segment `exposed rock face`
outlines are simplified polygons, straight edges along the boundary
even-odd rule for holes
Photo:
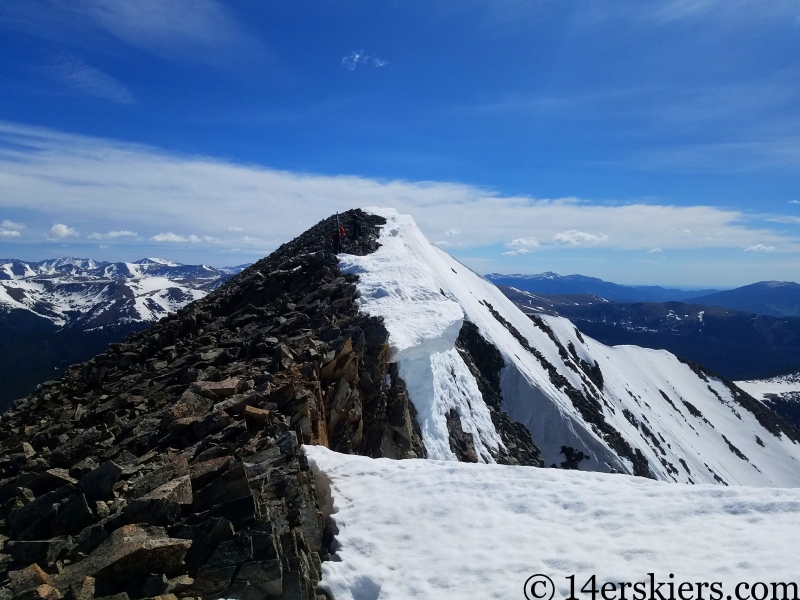
[[[511,420],[503,410],[500,386],[500,372],[506,364],[499,351],[482,336],[476,325],[469,321],[464,321],[456,342],[456,347],[476,380],[484,400],[489,409],[493,423],[505,447],[493,456],[498,463],[542,467],[543,463],[540,457],[540,450],[532,440],[530,433],[524,425]],[[450,434],[451,448],[461,461],[470,462],[478,462],[471,459],[475,452],[470,434],[458,435],[461,430],[460,419],[455,427],[459,415],[455,414],[455,420],[452,415],[448,415],[448,429]],[[468,451],[471,445],[472,456]],[[467,451],[461,450],[462,445]],[[468,440],[462,436],[469,436]]]
[[[90,599],[116,595],[133,599],[158,596],[218,598],[322,598],[316,587],[327,552],[312,476],[299,444],[323,444],[337,451],[396,458],[425,457],[412,403],[394,365],[388,363],[388,334],[380,320],[357,313],[355,276],[342,276],[329,243],[335,220],[330,217],[235,277],[224,287],[87,362],[70,368],[60,380],[48,382],[0,418],[0,533],[6,541],[0,551],[0,598],[25,597]],[[353,210],[339,216],[348,233],[343,251],[362,255],[376,250],[380,217]]]

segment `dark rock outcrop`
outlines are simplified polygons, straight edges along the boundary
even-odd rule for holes
[[[211,294],[118,343],[86,363],[70,367],[59,380],[47,382],[0,417],[0,598],[95,599],[186,598],[259,600],[263,598],[323,599],[317,586],[332,537],[318,507],[314,480],[300,445],[319,444],[340,452],[400,459],[426,457],[415,410],[396,365],[389,362],[388,334],[382,320],[358,312],[356,276],[341,273],[331,245],[336,216],[321,222],[250,267]],[[466,322],[457,346],[477,381],[503,443],[494,458],[501,463],[541,466],[539,452],[526,429],[503,414],[498,378],[503,357]],[[361,255],[375,251],[383,218],[354,209],[337,217],[348,232],[343,251]],[[452,447],[461,460],[478,461],[473,438],[464,431],[457,411],[447,415]]]
[[[299,444],[322,444],[338,451],[397,458],[425,456],[413,407],[395,366],[388,363],[388,334],[381,320],[357,312],[355,277],[341,274],[329,240],[336,220],[328,218],[244,271],[217,291],[121,342],[88,362],[71,367],[60,380],[45,383],[0,418],[0,540],[7,538],[0,553],[0,596],[86,599],[115,596],[132,599],[159,596],[218,598],[322,598],[316,588],[327,553],[313,478]],[[339,215],[349,234],[344,250],[358,255],[375,251],[381,218],[355,210]]]
[[[476,325],[469,321],[464,321],[456,342],[456,347],[476,380],[483,399],[489,409],[493,423],[504,445],[495,454],[494,459],[501,464],[515,464],[540,467],[544,465],[540,457],[540,450],[532,440],[530,433],[524,425],[511,420],[503,410],[500,383],[500,372],[506,364],[499,351],[481,335]],[[456,413],[455,418],[449,415],[447,421],[452,450],[460,460],[474,462],[471,458],[475,453],[470,434],[468,440],[460,438],[458,434],[461,430],[460,419],[456,430]],[[472,454],[460,452],[462,446],[467,447],[472,446]]]
[[[618,456],[628,458],[632,463],[634,475],[653,478],[647,459],[638,448],[634,450],[627,441],[605,418],[601,399],[593,389],[594,385],[588,385],[586,379],[581,391],[574,387],[538,349],[531,346],[528,340],[489,303],[482,301],[496,320],[508,330],[519,342],[525,350],[535,357],[547,372],[553,385],[564,392],[570,399],[573,405],[587,423],[591,424],[615,452]],[[578,373],[578,369],[568,358],[567,352],[559,342],[552,331],[541,319],[533,321],[555,341],[561,355],[568,367],[572,367]],[[567,455],[567,461],[571,466],[572,460]]]

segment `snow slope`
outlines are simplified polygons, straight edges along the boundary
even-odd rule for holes
[[[455,460],[450,447],[445,415],[453,408],[459,413],[464,431],[472,434],[480,461],[493,463],[492,450],[502,443],[494,428],[474,378],[454,344],[465,318],[475,324],[483,337],[498,349],[506,363],[500,375],[504,411],[529,429],[548,467],[565,463],[564,446],[587,456],[578,465],[583,470],[640,474],[666,481],[738,484],[756,486],[800,486],[800,449],[796,432],[763,408],[733,385],[707,374],[669,353],[629,346],[609,347],[581,335],[567,319],[544,316],[537,322],[524,314],[492,284],[433,245],[422,235],[411,217],[397,214],[393,209],[369,209],[386,218],[377,252],[366,256],[339,255],[341,271],[359,274],[360,309],[371,315],[382,316],[390,336],[391,351],[417,410],[423,439],[430,459]]]
[[[322,447],[305,447],[313,468],[317,471],[317,490],[326,496],[322,513],[333,518],[336,530],[333,560],[324,562],[322,586],[338,600],[405,600],[410,598],[461,599],[465,598],[496,599],[524,598],[523,586],[530,575],[546,574],[555,582],[557,599],[569,597],[568,575],[576,575],[577,589],[593,574],[597,584],[648,581],[648,573],[654,573],[656,581],[692,582],[695,587],[685,598],[697,598],[697,582],[720,582],[724,594],[733,594],[738,582],[797,582],[797,562],[794,541],[800,533],[800,490],[709,486],[680,486],[620,475],[581,473],[549,469],[418,460],[397,461],[338,454]],[[670,598],[669,589],[662,587],[663,597]],[[607,598],[620,597],[619,589]],[[578,598],[592,598],[578,592]]]

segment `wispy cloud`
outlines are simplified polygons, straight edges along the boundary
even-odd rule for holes
[[[533,237],[529,237],[525,238],[517,238],[505,245],[511,250],[503,253],[505,255],[520,255],[527,254],[531,252],[540,245],[537,239]]]
[[[298,223],[295,206],[303,205],[307,223],[355,206],[392,206],[413,216],[432,240],[442,239],[442,222],[461,232],[459,239],[469,242],[467,248],[506,244],[510,240],[534,238],[544,247],[572,248],[595,244],[623,250],[722,248],[739,249],[761,244],[785,251],[800,251],[798,238],[769,225],[761,215],[752,218],[741,211],[701,205],[687,206],[636,202],[605,204],[572,198],[550,199],[503,195],[479,187],[445,182],[380,181],[363,177],[318,175],[275,170],[202,157],[175,156],[156,149],[0,122],[0,209],[27,210],[39,215],[60,214],[68,205],[72,221],[89,231],[108,231],[103,215],[114,214],[132,231],[161,231],[165,241],[192,243],[192,237],[175,231],[193,231],[197,243],[209,237],[239,247],[243,242],[263,251],[293,237],[306,228]],[[220,223],[269,223],[269,230],[281,239],[257,239],[227,232]]]
[[[10,230],[0,229],[0,238],[5,238],[20,237],[20,232],[15,230]]]
[[[195,244],[203,242],[208,243],[219,243],[220,240],[211,236],[199,236],[192,234],[193,235],[184,236],[178,235],[171,232],[156,234],[149,239],[155,242],[180,243],[188,243]]]
[[[576,230],[573,229],[565,232],[559,233],[554,236],[554,240],[557,244],[566,245],[578,245],[586,243],[595,244],[608,240],[608,236],[604,234],[593,234]]]
[[[800,217],[794,216],[778,216],[772,217],[766,219],[771,222],[791,224],[800,225]]]
[[[515,119],[556,119],[566,124],[576,122],[613,123],[616,132],[633,140],[641,140],[641,145],[629,154],[615,159],[598,159],[605,163],[620,164],[630,167],[688,172],[734,173],[776,171],[800,172],[800,122],[794,109],[800,102],[800,86],[794,73],[782,73],[733,84],[699,84],[692,82],[681,85],[647,84],[626,85],[616,88],[585,89],[508,95],[455,109],[457,114],[476,115]]]
[[[229,232],[241,232],[243,229],[240,227],[233,226],[229,226],[227,230]]]
[[[727,23],[751,24],[755,21],[769,19],[798,17],[800,12],[797,3],[791,0],[772,0],[766,4],[757,0],[670,0],[666,2],[652,3],[635,3],[642,15],[656,21],[664,23],[672,23],[691,20],[695,21],[702,18],[711,18],[717,21],[723,20]]]
[[[340,65],[347,70],[354,71],[359,66],[368,66],[378,68],[389,65],[388,61],[367,54],[363,51],[352,51],[343,58]]]
[[[662,249],[658,248],[653,248],[649,250],[648,249],[648,254],[658,253],[662,253],[663,252]]]
[[[67,85],[74,91],[83,95],[96,97],[120,104],[135,104],[135,98],[128,88],[121,82],[109,75],[87,64],[79,58],[70,56],[63,56],[57,59],[50,70],[54,77]]]
[[[122,2],[115,0],[82,0],[82,10],[119,39],[142,48],[162,55],[186,57],[195,53],[204,60],[216,62],[215,53],[237,51],[251,52],[260,50],[260,44],[234,20],[224,3],[214,0],[129,0]]]
[[[35,2],[24,0],[5,0],[0,6],[0,22],[7,27],[21,28],[32,34],[62,40],[69,36],[80,37],[102,31],[125,43],[168,59],[199,61],[216,64],[234,64],[230,59],[233,55],[250,60],[266,55],[265,46],[234,18],[225,3],[217,0],[76,0],[65,2],[58,0],[42,0]]]
[[[755,244],[744,249],[745,252],[757,252],[762,253],[775,252],[777,249],[773,246],[769,246],[762,244]]]
[[[790,204],[800,204],[800,201],[796,200],[791,200],[787,202]]]
[[[55,223],[46,236],[46,238],[53,241],[61,240],[72,237],[76,237],[80,234],[73,228],[61,223]]]
[[[451,237],[460,235],[461,231],[460,230],[455,228],[448,229],[450,230],[445,231],[444,235],[448,237]]]
[[[88,236],[88,239],[99,240],[128,238],[129,239],[138,237],[138,234],[135,232],[127,230],[119,230],[115,231],[110,231],[104,234],[98,233],[93,233]]]

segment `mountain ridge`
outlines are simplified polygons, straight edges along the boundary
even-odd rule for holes
[[[351,210],[336,216],[352,234],[343,254],[331,253],[330,234],[336,218],[327,218],[206,295],[39,387],[0,418],[0,533],[5,539],[0,585],[3,597],[33,593],[38,597],[127,595],[134,600],[175,593],[184,597],[325,599],[319,587],[323,564],[337,548],[331,507],[323,503],[327,482],[313,473],[301,445],[320,445],[341,453],[393,459],[409,458],[535,466],[636,475],[670,482],[797,486],[800,432],[730,382],[670,354],[638,348],[610,348],[580,334],[567,319],[547,316],[532,321],[494,286],[426,240],[412,219],[389,209]],[[401,467],[414,472],[416,460]]]
[[[563,276],[553,272],[527,275],[523,274],[507,274],[491,273],[484,276],[489,280],[496,284],[516,287],[524,291],[535,293],[558,294],[595,294],[614,301],[680,301],[696,296],[714,292],[719,290],[686,290],[656,286],[630,286],[613,283],[597,278],[576,274]]]
[[[694,302],[716,306],[720,306],[753,313],[770,315],[777,317],[800,317],[800,284],[793,282],[771,281],[762,281],[731,290],[727,290],[691,298]]]
[[[111,262],[71,257],[34,262],[8,259],[0,260],[0,376],[6,383],[0,389],[0,409],[13,399],[29,394],[38,383],[51,379],[69,365],[86,360],[105,349],[109,343],[118,342],[128,334],[143,329],[160,318],[207,294],[247,266],[216,269],[203,265],[186,265],[163,259],[147,258],[132,262]]]
[[[656,349],[664,349],[703,365],[733,380],[762,379],[797,370],[800,366],[800,320],[796,317],[775,317],[739,311],[728,308],[681,302],[647,303],[620,303],[589,295],[553,295],[535,294],[500,285],[500,289],[526,313],[562,316],[571,319],[582,333],[611,346],[629,344]]]
[[[597,295],[611,301],[623,303],[650,302],[687,302],[733,309],[745,312],[780,317],[791,317],[800,316],[800,284],[794,282],[764,281],[726,290],[690,290],[657,286],[634,286],[622,285],[578,274],[563,276],[553,272],[536,274],[507,274],[491,273],[484,276],[494,283],[516,288],[526,292],[553,295]]]

